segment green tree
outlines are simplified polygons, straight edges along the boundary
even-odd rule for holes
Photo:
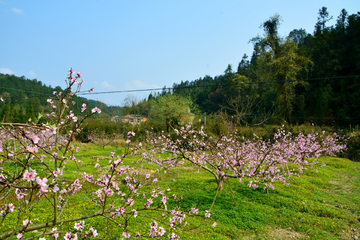
[[[191,121],[192,115],[191,110],[195,109],[193,102],[188,98],[175,94],[166,94],[154,100],[154,101],[151,107],[149,115],[149,119],[146,123],[152,127],[157,130],[164,130],[169,131],[171,127],[174,127],[182,124]]]
[[[299,81],[286,81],[289,80],[296,80],[300,72],[304,70],[306,71],[308,66],[312,64],[310,59],[297,53],[298,46],[292,37],[281,38],[278,33],[278,29],[280,25],[280,15],[275,15],[263,23],[262,26],[265,32],[264,37],[256,37],[251,40],[258,49],[257,66],[258,74],[260,75],[262,80],[269,81],[275,81],[277,90],[278,116],[283,119],[287,119],[291,121],[291,113],[292,115],[294,101],[296,96],[295,91],[295,86],[299,84],[305,85],[305,82]]]
[[[34,113],[34,109],[32,105],[27,105],[25,111],[26,121],[31,120],[31,121],[35,121],[36,118]]]
[[[250,76],[250,60],[249,62],[247,54],[244,54],[241,61],[240,62],[238,66],[237,72],[240,76],[241,75],[248,77]]]
[[[301,28],[302,29],[294,29],[294,30],[290,32],[288,37],[291,38],[292,38],[293,41],[298,45],[303,42],[305,38],[307,35],[306,31],[305,30]]]

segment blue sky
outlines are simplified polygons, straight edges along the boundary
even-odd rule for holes
[[[193,80],[209,75],[213,77],[223,73],[229,63],[235,71],[244,53],[251,57],[253,47],[249,40],[264,33],[259,26],[271,16],[279,14],[283,21],[278,33],[285,37],[291,30],[303,28],[309,33],[313,33],[319,10],[322,6],[326,6],[333,18],[329,25],[333,24],[344,7],[350,15],[360,10],[360,0],[252,0],[225,0],[219,1],[205,0],[108,0],[104,1],[92,0],[39,0],[35,1],[17,0],[0,0],[0,72],[39,80],[48,85],[65,87],[65,80],[69,67],[81,72],[85,81],[84,89],[94,87],[96,92],[156,88],[165,86],[169,87],[184,80]],[[91,95],[87,97],[112,105],[122,105],[127,97],[140,99],[146,97],[150,92],[143,92],[132,95],[128,93]]]

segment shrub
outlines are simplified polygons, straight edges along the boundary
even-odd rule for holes
[[[344,154],[345,157],[353,161],[360,161],[360,132],[352,132],[349,137],[346,143],[347,145],[347,149],[345,153]]]

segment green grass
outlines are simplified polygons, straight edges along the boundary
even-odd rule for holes
[[[289,180],[290,186],[279,183],[275,183],[276,190],[267,192],[261,188],[254,190],[239,182],[235,179],[230,179],[224,186],[224,190],[218,195],[211,213],[211,219],[206,220],[201,217],[185,217],[188,223],[180,233],[181,239],[289,239],[294,236],[298,239],[348,239],[351,235],[351,228],[360,229],[358,218],[360,214],[360,163],[352,162],[346,159],[330,157],[322,157],[320,162],[324,161],[326,166],[318,169],[318,173],[309,170],[304,172],[300,178],[293,177]],[[198,207],[202,213],[210,207],[216,192],[216,183],[213,176],[203,170],[199,172],[189,164],[169,170],[166,172],[154,173],[157,166],[153,164],[143,164],[140,175],[150,172],[159,179],[158,186],[166,188],[171,187],[170,193],[179,196],[184,195],[181,205],[183,209]],[[110,152],[120,155],[125,150],[109,146],[104,149],[92,144],[82,144],[76,158],[84,162],[81,170],[98,176],[107,172],[105,167],[108,163]],[[82,191],[70,200],[61,218],[68,218],[80,215],[86,215],[98,209],[93,202],[88,201],[88,196]],[[88,225],[96,226],[103,237],[113,234],[120,237],[122,232],[103,218],[94,218],[85,220]],[[51,204],[43,199],[39,205],[30,213],[34,223],[51,220],[52,216],[46,209],[52,208]],[[70,161],[66,166],[63,179],[70,181],[79,177],[74,163]],[[129,220],[137,231],[148,227],[149,219],[136,218],[137,221]],[[16,220],[16,216],[12,215],[6,219],[7,223],[0,228],[0,232],[11,229],[12,225]],[[73,228],[73,222],[57,227],[64,229]],[[101,167],[94,172],[93,166],[98,158]],[[133,157],[125,160],[125,164],[130,164],[137,159]],[[176,200],[168,199],[169,208],[175,204]],[[230,183],[236,203],[235,205],[233,200],[228,183]],[[84,187],[91,192],[91,185],[87,183]],[[214,220],[218,223],[217,227],[212,227]],[[155,217],[161,218],[160,214]]]

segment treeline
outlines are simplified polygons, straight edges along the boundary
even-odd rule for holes
[[[241,125],[281,122],[285,120],[291,123],[300,124],[307,122],[330,125],[355,125],[360,123],[360,77],[352,77],[360,74],[360,13],[349,15],[344,8],[337,19],[335,26],[328,26],[328,22],[332,19],[325,6],[319,10],[318,22],[317,20],[313,34],[308,33],[303,29],[296,29],[290,32],[287,37],[281,37],[278,32],[281,21],[280,16],[275,15],[262,24],[264,35],[255,37],[250,41],[254,44],[254,50],[250,59],[245,53],[236,70],[229,65],[226,69],[224,74],[214,77],[206,76],[193,81],[183,81],[179,84],[173,84],[173,93],[191,97],[192,101],[198,105],[201,112],[209,114],[224,114],[231,116],[231,120]]]
[[[54,91],[60,92],[64,91],[58,86],[53,88],[44,84],[36,79],[26,79],[24,76],[18,77],[14,75],[0,74],[0,97],[5,101],[0,101],[0,122],[8,122],[25,123],[30,119],[35,120],[39,113],[51,113],[52,109],[46,100],[53,95]],[[122,113],[122,108],[118,107],[110,107],[99,101],[90,100],[79,96],[74,96],[73,101],[77,103],[71,106],[70,110],[74,110],[78,115],[81,115],[81,104],[85,102],[89,108],[98,107],[102,110],[103,114],[93,116],[96,117],[106,119],[110,116],[114,115],[118,115]]]

